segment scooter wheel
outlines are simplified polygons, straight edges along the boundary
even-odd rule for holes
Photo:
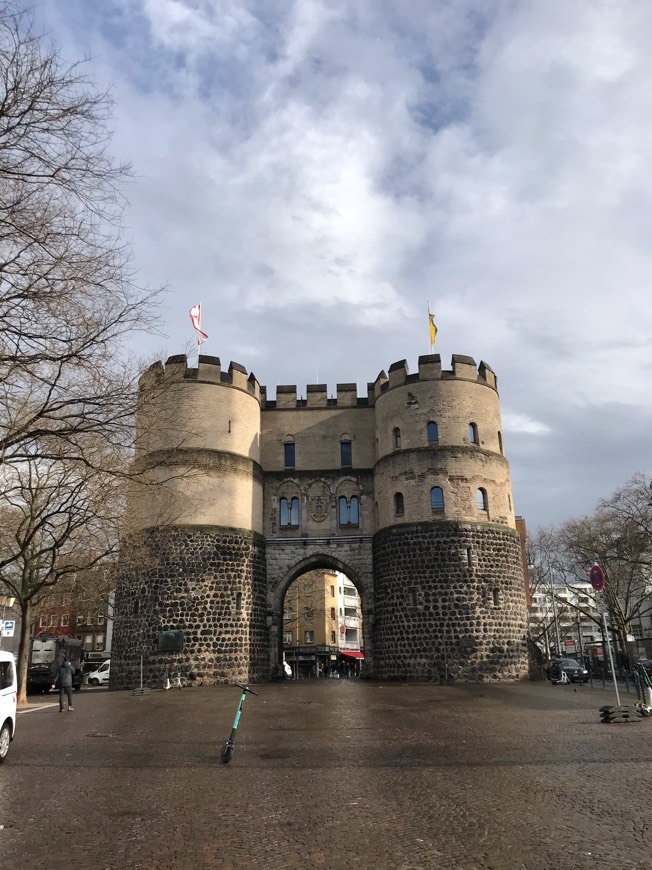
[[[232,758],[234,749],[233,745],[228,740],[224,745],[221,755],[221,759],[224,764],[228,763]]]

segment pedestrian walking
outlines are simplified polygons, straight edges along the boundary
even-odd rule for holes
[[[59,668],[53,688],[58,687],[59,691],[59,712],[64,712],[64,693],[67,697],[68,709],[71,713],[74,709],[72,705],[72,697],[74,668],[69,660],[66,656]]]

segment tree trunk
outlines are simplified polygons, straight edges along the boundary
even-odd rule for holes
[[[17,665],[18,687],[18,704],[27,704],[27,674],[30,643],[31,601],[21,602],[21,627]]]

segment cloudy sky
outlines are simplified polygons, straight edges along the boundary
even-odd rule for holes
[[[427,304],[435,312],[439,329],[436,350],[447,368],[454,352],[488,362],[499,377],[506,454],[511,462],[515,507],[532,529],[593,511],[597,501],[637,472],[651,474],[652,409],[652,4],[644,0],[189,0],[36,0],[37,20],[71,61],[88,55],[91,76],[115,96],[113,152],[135,165],[126,218],[140,281],[170,288],[163,317],[168,337],[139,341],[138,352],[164,357],[193,347],[188,307],[201,301],[204,327],[210,338],[201,351],[241,363],[274,393],[276,384],[329,383],[357,381],[362,394],[382,369],[405,357],[414,372],[419,355],[428,353]]]

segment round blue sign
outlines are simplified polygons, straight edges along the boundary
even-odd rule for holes
[[[595,590],[599,591],[603,588],[605,579],[604,574],[602,570],[599,565],[594,565],[590,571],[590,580],[591,584]]]

